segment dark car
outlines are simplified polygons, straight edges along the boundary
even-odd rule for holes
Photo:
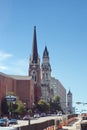
[[[41,117],[45,117],[46,115],[46,113],[41,113],[40,115]]]
[[[18,123],[17,119],[10,119],[9,121],[9,125],[13,124],[17,125],[15,124],[19,124]]]
[[[7,119],[1,118],[0,121],[0,126],[9,126],[9,121]]]

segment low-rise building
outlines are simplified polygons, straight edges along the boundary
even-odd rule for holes
[[[6,96],[8,94],[12,92],[14,94],[19,97],[20,100],[24,103],[26,103],[26,107],[28,108],[32,108],[32,103],[34,103],[34,83],[32,79],[32,77],[26,76],[11,75],[3,74],[5,73],[0,73],[0,103],[1,105],[2,98]]]

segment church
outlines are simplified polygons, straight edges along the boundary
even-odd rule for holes
[[[32,50],[31,55],[29,61],[28,75],[25,76],[21,75],[10,75],[2,73],[0,73],[0,105],[1,107],[1,102],[3,97],[5,97],[8,93],[12,92],[24,103],[26,103],[26,106],[28,109],[33,107],[33,104],[36,104],[39,100],[40,99],[44,99],[46,101],[50,101],[55,94],[59,95],[60,97],[61,102],[66,102],[66,90],[63,86],[58,80],[51,76],[51,68],[49,54],[47,47],[46,45],[43,51],[42,63],[40,66],[40,60],[38,52],[37,41],[36,30],[36,26],[34,26],[33,40],[32,45]],[[64,110],[66,108],[66,104],[61,106]],[[55,85],[56,82],[56,87]],[[57,88],[59,87],[59,89]],[[56,88],[56,92],[55,90]],[[58,89],[58,92],[57,90]]]
[[[1,107],[1,102],[3,98],[4,97],[10,93],[14,93],[23,103],[26,103],[26,107],[28,108],[32,108],[34,103],[38,103],[37,102],[41,97],[41,75],[40,64],[40,60],[38,54],[37,42],[36,33],[36,27],[34,27],[33,43],[32,46],[32,53],[30,59],[29,68],[28,75],[25,76],[21,75],[10,75],[2,73],[0,73],[0,105]]]

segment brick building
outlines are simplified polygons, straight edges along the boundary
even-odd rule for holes
[[[33,43],[32,46],[32,53],[30,59],[29,65],[29,69],[28,76],[11,75],[6,74],[2,73],[0,73],[0,105],[1,107],[1,102],[3,97],[10,92],[12,92],[18,96],[20,100],[24,103],[26,103],[27,108],[32,108],[34,103],[35,105],[40,98],[41,96],[41,83],[40,66],[40,60],[38,56],[37,42],[36,33],[36,27],[34,27]]]
[[[2,73],[0,73],[0,103],[1,105],[2,98],[7,94],[11,92],[12,92],[18,96],[20,100],[24,103],[26,103],[27,108],[32,108],[32,104],[34,101],[34,83],[32,77],[26,76],[7,75]]]

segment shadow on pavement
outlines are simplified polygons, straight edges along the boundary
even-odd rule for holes
[[[71,126],[77,122],[79,120],[77,119],[73,121],[66,126]]]

